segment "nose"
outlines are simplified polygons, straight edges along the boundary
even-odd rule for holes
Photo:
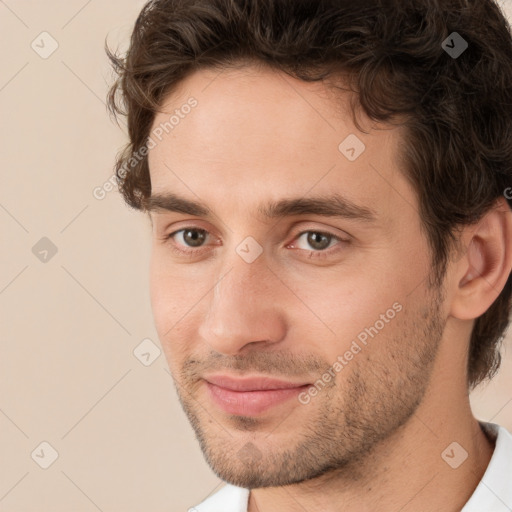
[[[280,342],[285,337],[286,329],[283,307],[278,298],[281,284],[263,260],[259,259],[251,263],[247,263],[241,259],[233,263],[218,281],[208,296],[209,300],[207,312],[199,328],[199,336],[214,350],[225,355],[235,355],[239,353],[249,344],[259,344],[263,347]]]

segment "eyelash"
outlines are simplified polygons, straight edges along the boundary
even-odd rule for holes
[[[190,226],[173,232],[164,237],[164,241],[170,245],[172,251],[177,255],[193,257],[202,249],[193,250],[187,250],[179,249],[177,245],[172,240],[176,234],[186,231],[197,231],[209,234],[206,230]],[[308,253],[308,258],[315,258],[322,259],[331,256],[331,252],[337,252],[342,249],[332,250],[332,246],[331,248],[320,250],[312,250],[308,251],[304,249],[297,249]],[[293,239],[296,240],[306,233],[313,233],[322,235],[339,242],[348,243],[348,240],[343,239],[331,233],[317,230],[306,230],[297,234],[297,236]],[[336,244],[335,246],[341,244]]]

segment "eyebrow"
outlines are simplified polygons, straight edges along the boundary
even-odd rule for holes
[[[257,211],[263,218],[272,219],[298,215],[316,215],[328,217],[336,217],[367,222],[373,222],[377,220],[377,214],[375,210],[355,203],[339,194],[331,194],[327,196],[293,198],[285,198],[278,201],[272,201],[264,205],[260,205]],[[172,193],[151,195],[145,202],[145,208],[149,213],[153,212],[157,213],[161,211],[175,212],[200,217],[212,217],[212,212],[206,205],[184,198]]]

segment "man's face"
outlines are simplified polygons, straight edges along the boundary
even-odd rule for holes
[[[152,212],[151,300],[156,326],[182,405],[196,433],[208,463],[220,478],[243,487],[279,486],[310,479],[335,469],[342,471],[363,458],[409,419],[425,395],[446,318],[438,291],[429,287],[430,258],[426,238],[421,227],[416,194],[401,173],[397,160],[400,131],[389,128],[360,133],[352,123],[345,97],[334,98],[322,84],[303,82],[272,71],[245,68],[237,71],[199,71],[188,77],[166,100],[163,111],[154,118],[153,130],[166,123],[177,108],[179,121],[155,132],[149,162],[153,195],[170,193],[205,206],[211,213],[157,210]],[[247,384],[250,377],[267,377],[305,386],[287,391],[229,391],[206,381],[225,374]],[[331,199],[335,193],[348,203],[338,215],[323,215],[311,202],[277,216],[265,216],[263,210],[284,200]],[[366,145],[363,152],[352,137],[339,146],[352,133]],[[191,96],[198,102],[193,108],[183,107]]]

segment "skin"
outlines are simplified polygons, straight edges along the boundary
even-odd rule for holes
[[[494,446],[482,432],[470,409],[466,379],[467,347],[474,321],[498,296],[512,267],[512,219],[503,200],[478,223],[461,231],[462,256],[450,260],[442,289],[429,285],[430,249],[421,225],[416,194],[402,174],[398,158],[401,128],[366,122],[368,134],[359,132],[347,112],[347,97],[339,93],[336,98],[323,83],[305,83],[278,72],[250,65],[237,70],[197,70],[167,97],[152,127],[168,120],[170,114],[192,95],[199,104],[148,153],[153,194],[170,192],[207,205],[214,212],[210,217],[158,210],[151,211],[152,241],[150,284],[154,321],[183,407],[195,431],[208,464],[219,477],[236,485],[250,488],[249,512],[312,510],[354,512],[459,511],[468,500],[488,465]],[[371,326],[396,302],[403,307],[307,405],[292,399],[255,417],[228,415],[210,400],[202,376],[213,371],[238,375],[257,375],[313,383],[349,349],[359,333]],[[258,205],[283,198],[327,195],[335,191],[377,213],[375,222],[315,215],[298,215],[269,220],[258,214]],[[348,134],[356,134],[367,147],[352,163],[337,148]],[[249,235],[259,243],[264,252],[250,264],[240,257],[235,248]],[[469,454],[466,460],[454,470],[440,456],[454,440]],[[184,227],[206,230],[207,236],[198,246],[181,232],[168,236]],[[344,240],[324,239],[326,249],[319,249],[304,231],[329,233]],[[172,247],[196,252],[191,257],[175,253]]]

